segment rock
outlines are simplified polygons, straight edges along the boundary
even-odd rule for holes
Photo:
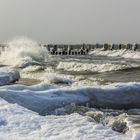
[[[122,133],[126,133],[129,129],[127,125],[127,121],[126,123],[125,120],[127,117],[127,115],[125,114],[121,114],[121,115],[114,117],[110,117],[107,119],[106,120],[107,126],[111,128],[112,130]]]
[[[18,71],[14,69],[8,68],[0,68],[0,86],[7,85],[11,83],[13,83],[19,80],[20,79],[20,75]]]
[[[90,112],[86,112],[85,115],[90,117],[94,119],[95,121],[99,123],[100,121],[101,123],[101,121],[104,117],[104,113],[100,111],[88,111]]]
[[[86,116],[84,115],[89,116],[84,113],[88,112],[93,111],[91,112],[96,111],[98,110],[96,109],[83,106],[79,106],[75,104],[71,104],[69,105],[68,105],[64,107],[56,109],[53,114],[58,115],[65,115],[74,113],[78,113],[78,114],[82,115]]]

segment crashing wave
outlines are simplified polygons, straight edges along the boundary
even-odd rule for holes
[[[7,46],[4,51],[1,52],[0,60],[2,63],[2,64],[15,66],[20,67],[25,67],[31,65],[41,65],[46,62],[51,60],[50,59],[47,49],[44,48],[40,46],[39,45],[38,43],[30,39],[26,38],[22,37],[24,38],[18,38],[11,41],[7,43]]]
[[[111,63],[101,64],[85,63],[75,62],[60,62],[57,67],[57,69],[60,69],[68,71],[82,71],[97,72],[102,72],[113,71],[120,70],[128,68],[130,68],[133,66],[126,64],[115,64]]]

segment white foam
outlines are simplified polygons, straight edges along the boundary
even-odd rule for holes
[[[54,73],[52,73],[47,71],[47,73],[45,69],[45,71],[40,71],[40,72],[36,71],[36,67],[37,66],[31,66],[31,70],[29,66],[29,70],[28,67],[22,70],[21,73],[21,77],[24,78],[39,79],[41,81],[47,83],[45,82],[49,83],[58,84],[63,84],[70,85],[72,84],[74,80],[74,76],[67,75]],[[36,72],[32,72],[35,70]]]
[[[88,63],[72,62],[60,62],[57,67],[57,69],[62,69],[68,71],[85,71],[100,72],[104,72],[111,71],[120,70],[128,68],[129,68],[133,67],[131,65],[123,64],[115,64],[111,63],[99,64],[95,64],[91,63],[93,64]]]
[[[43,48],[44,47],[39,46],[39,44],[34,41],[31,40],[27,38],[21,37],[23,38],[18,38],[8,42],[7,45],[8,47],[1,53],[0,60],[2,64],[16,66],[21,67],[25,67],[29,65],[36,64],[36,65],[40,65],[44,62],[46,62],[50,60],[47,49]]]
[[[95,50],[90,52],[89,54],[100,55],[111,56],[118,57],[129,58],[140,59],[140,52],[136,51],[124,50],[126,49],[122,50],[114,50],[110,51],[110,50],[105,51],[98,49],[100,50],[97,49]]]

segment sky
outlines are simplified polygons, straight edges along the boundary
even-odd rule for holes
[[[140,0],[0,0],[0,41],[5,41],[15,37],[21,36],[25,36],[31,38],[40,42],[53,43],[63,43],[67,44],[72,43],[106,43],[133,43],[135,42],[140,43]]]

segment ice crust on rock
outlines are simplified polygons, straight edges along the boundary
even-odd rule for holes
[[[13,83],[19,80],[20,78],[20,74],[19,73],[16,69],[8,68],[0,68],[0,86],[7,85],[11,83]]]

